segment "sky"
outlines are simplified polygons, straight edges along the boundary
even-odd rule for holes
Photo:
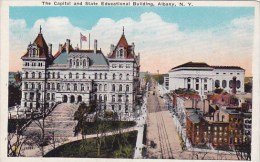
[[[34,40],[39,32],[40,24],[42,27],[42,32],[46,42],[53,44],[53,53],[57,52],[59,43],[63,43],[69,38],[74,48],[79,42],[80,33],[88,36],[90,32],[90,40],[91,48],[93,48],[94,39],[98,39],[98,48],[101,48],[106,56],[109,52],[110,44],[116,44],[121,36],[123,26],[124,26],[126,38],[129,44],[135,42],[135,52],[140,53],[141,59],[141,71],[145,71],[167,73],[171,68],[190,61],[197,62],[205,62],[210,65],[235,66],[240,66],[246,70],[246,76],[252,76],[252,57],[254,22],[254,8],[250,7],[97,7],[91,6],[87,7],[10,7],[9,31],[10,41],[10,71],[16,71],[21,70],[22,60],[20,59],[26,51],[28,44]],[[83,42],[83,49],[88,47],[89,42]]]

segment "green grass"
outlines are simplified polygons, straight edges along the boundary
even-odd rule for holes
[[[121,136],[118,134],[105,137],[104,136],[102,140],[101,151],[100,156],[97,156],[97,147],[96,142],[97,142],[96,138],[92,138],[83,140],[76,141],[60,146],[46,154],[45,157],[79,157],[84,158],[82,157],[93,158],[133,158],[135,147],[137,135],[137,131],[134,131],[130,132],[121,134]]]
[[[103,121],[93,122],[89,122],[85,123],[84,134],[86,135],[90,134],[94,134],[97,133],[97,127],[100,126],[104,126],[106,131],[107,132],[117,130],[120,128],[123,128],[121,129],[132,127],[136,125],[136,122],[134,121],[113,121],[109,120],[111,121]]]

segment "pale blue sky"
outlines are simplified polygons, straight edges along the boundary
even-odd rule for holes
[[[161,16],[164,21],[171,23],[177,23],[180,30],[203,30],[217,26],[221,26],[227,23],[236,18],[243,17],[252,17],[254,14],[254,7],[10,7],[10,19],[26,19],[27,27],[31,28],[36,20],[43,18],[62,16],[68,17],[73,25],[82,28],[87,29],[91,29],[97,22],[101,18],[110,18],[116,21],[126,17],[129,17],[137,21],[139,20],[141,14],[145,12],[153,12]]]
[[[91,34],[91,48],[92,48],[94,38],[98,40],[98,47],[102,48],[103,54],[108,54],[111,43],[116,44],[122,33],[122,27],[125,26],[125,34],[129,43],[134,42],[136,46],[135,51],[141,53],[141,70],[144,71],[156,72],[159,68],[160,72],[165,73],[173,67],[189,61],[205,62],[211,65],[236,66],[240,66],[246,70],[246,75],[251,76],[254,26],[255,17],[254,14],[254,7],[103,7],[99,6],[83,7],[32,7],[10,7],[10,19],[9,23],[10,29],[10,42],[15,42],[10,49],[10,54],[13,58],[9,68],[14,71],[21,69],[22,64],[21,57],[27,49],[28,43],[34,40],[38,33],[40,25],[42,26],[42,32],[46,41],[53,44],[53,52],[57,51],[59,43],[64,43],[65,39],[70,39],[74,47],[79,43],[80,32],[86,35]],[[83,42],[83,48],[87,48],[89,42]]]

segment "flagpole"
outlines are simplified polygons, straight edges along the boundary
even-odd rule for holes
[[[89,51],[90,49],[90,32],[89,34]]]

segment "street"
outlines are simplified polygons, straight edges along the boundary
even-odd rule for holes
[[[149,158],[174,159],[182,152],[179,137],[176,130],[170,113],[167,109],[167,105],[165,105],[163,100],[160,96],[159,91],[155,83],[152,83],[149,92],[147,103],[148,116],[147,119],[147,135],[148,145],[147,153]]]

